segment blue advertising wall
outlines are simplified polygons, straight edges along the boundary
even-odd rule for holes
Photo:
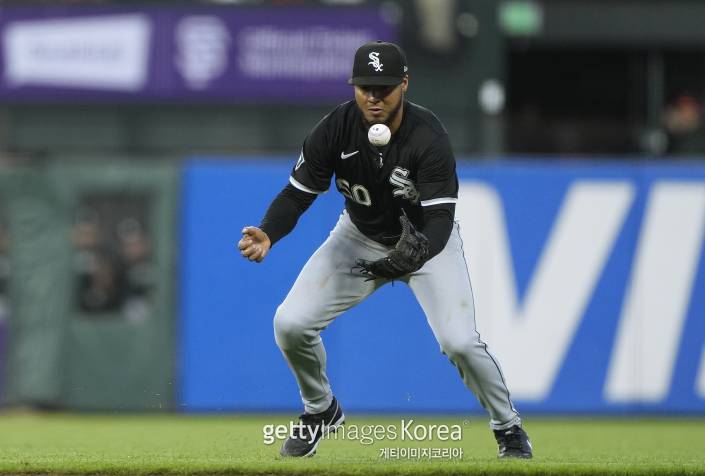
[[[703,246],[705,223],[705,165],[610,162],[544,162],[536,161],[460,162],[457,169],[462,185],[456,218],[460,221],[477,301],[478,326],[505,370],[517,406],[524,412],[654,412],[705,413],[705,268]],[[273,339],[272,317],[307,259],[328,235],[343,207],[343,198],[334,189],[318,198],[291,234],[278,243],[264,262],[256,265],[241,258],[236,247],[244,225],[257,225],[271,200],[287,182],[291,161],[240,158],[236,161],[202,158],[186,164],[183,183],[180,356],[178,404],[183,411],[300,411],[298,388]],[[334,391],[349,411],[476,412],[482,409],[441,352],[411,291],[402,283],[384,287],[360,305],[339,317],[322,335],[328,352],[328,371]]]

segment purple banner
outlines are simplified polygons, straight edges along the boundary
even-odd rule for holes
[[[113,7],[17,7],[0,9],[0,34],[2,38],[0,57],[0,102],[28,101],[123,100],[261,102],[287,102],[336,101],[350,98],[350,87],[347,83],[352,67],[352,56],[358,46],[373,39],[396,40],[396,30],[377,7],[287,7],[251,8],[210,7],[194,8],[145,7],[137,9]]]

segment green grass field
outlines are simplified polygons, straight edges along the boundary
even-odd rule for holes
[[[304,474],[308,475],[433,474],[705,474],[705,420],[540,419],[528,417],[525,423],[534,443],[535,457],[532,461],[497,461],[496,446],[484,418],[464,419],[457,417],[426,417],[415,419],[415,423],[461,425],[462,441],[384,441],[365,446],[357,439],[323,441],[315,457],[301,460],[283,460],[278,457],[279,441],[269,446],[264,444],[263,426],[269,424],[287,424],[293,415],[254,416],[121,416],[9,413],[0,415],[0,474]],[[386,459],[380,456],[381,448],[462,448],[462,459]],[[361,416],[348,414],[348,425],[393,425],[398,428],[402,417]]]

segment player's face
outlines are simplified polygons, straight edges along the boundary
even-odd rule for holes
[[[404,78],[403,82],[399,85],[385,86],[355,86],[355,97],[357,105],[362,113],[365,120],[368,124],[384,123],[394,131],[396,122],[400,122],[399,112],[402,106],[403,98],[408,86],[408,79]]]

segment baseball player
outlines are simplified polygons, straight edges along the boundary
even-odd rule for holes
[[[377,289],[394,280],[406,282],[418,299],[442,351],[458,370],[463,381],[490,414],[490,424],[499,446],[499,457],[532,458],[532,447],[510,398],[500,367],[476,331],[473,296],[458,226],[453,220],[458,188],[454,157],[446,129],[431,111],[404,99],[409,83],[405,55],[397,45],[379,41],[365,44],[356,51],[350,84],[354,85],[354,100],[341,104],[323,118],[306,138],[287,185],[272,202],[258,227],[246,226],[238,246],[244,258],[261,263],[274,244],[294,228],[298,219],[319,194],[326,192],[334,175],[336,189],[345,196],[345,208],[329,237],[308,260],[274,318],[275,339],[297,380],[305,410],[297,427],[281,447],[281,456],[313,456],[322,437],[345,422],[342,408],[334,396],[326,374],[326,353],[320,334],[338,315],[358,304]],[[392,135],[387,145],[379,147],[369,143],[368,130],[379,123],[387,126]]]

